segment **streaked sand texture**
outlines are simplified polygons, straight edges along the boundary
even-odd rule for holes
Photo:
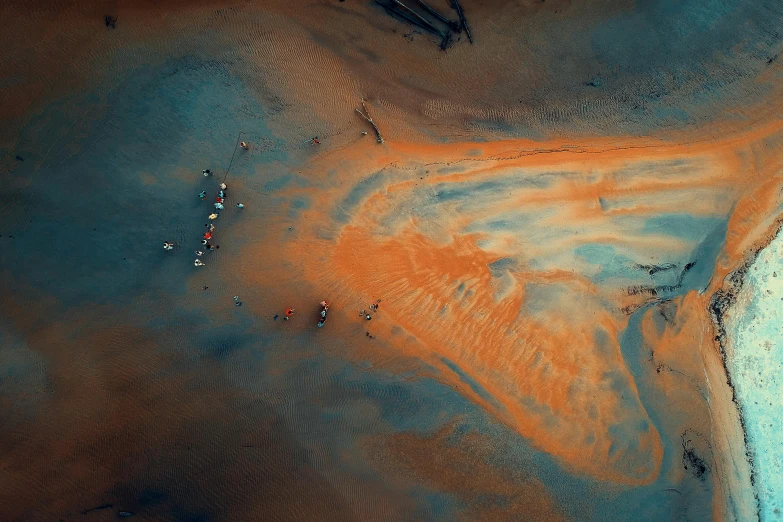
[[[310,2],[116,2],[3,3],[0,69],[0,219],[0,520],[107,520],[129,511],[136,520],[777,520],[763,506],[747,425],[760,419],[746,403],[757,396],[737,392],[731,361],[736,329],[724,318],[743,313],[744,273],[779,229],[783,183],[783,5],[774,1],[678,2],[462,2],[476,42],[459,41],[444,54],[435,39],[395,20],[371,2],[327,0]],[[230,162],[227,206],[215,222],[218,250],[204,255],[205,267],[192,266],[213,195]],[[368,124],[354,112],[364,98],[386,141],[378,145]],[[319,300],[332,302],[325,328],[315,328]],[[368,322],[358,312],[379,298],[381,307]],[[288,306],[297,310],[292,321],[272,320]],[[251,146],[232,155],[238,136]],[[104,26],[107,13],[117,18],[116,30]],[[177,243],[173,253],[159,248],[165,239]]]

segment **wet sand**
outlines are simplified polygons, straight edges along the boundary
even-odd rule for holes
[[[1,519],[6,520],[102,520],[126,510],[141,520],[630,520],[750,520],[759,516],[741,413],[725,364],[722,313],[715,300],[750,253],[766,243],[780,214],[783,131],[779,29],[783,13],[775,2],[700,4],[463,3],[476,39],[440,52],[436,39],[391,19],[377,5],[335,1],[292,6],[282,2],[94,3],[7,4],[0,11],[12,23],[0,42],[8,52],[0,64],[2,179],[0,186],[0,278],[4,288],[0,318]],[[229,185],[226,209],[215,222],[218,250],[204,255],[205,268],[192,265],[220,178]],[[386,142],[378,145],[368,124],[354,112],[363,97]],[[316,328],[318,302],[326,297],[332,305],[325,328]],[[358,314],[379,298],[381,307],[369,322]],[[273,320],[288,307],[297,309],[292,321]],[[251,145],[231,159],[238,137]],[[160,248],[164,239],[177,243],[173,253]],[[116,16],[116,28],[105,27],[104,15]]]

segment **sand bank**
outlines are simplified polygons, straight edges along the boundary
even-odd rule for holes
[[[779,41],[774,37],[780,4],[731,2],[710,11],[687,1],[671,12],[662,4],[571,4],[466,5],[477,40],[441,53],[432,39],[390,19],[370,3],[334,2],[308,4],[212,2],[162,7],[151,3],[67,3],[34,8],[11,2],[0,8],[14,24],[0,38],[9,58],[0,65],[4,103],[1,264],[4,295],[1,360],[11,376],[0,382],[0,400],[10,434],[1,441],[8,473],[0,491],[5,520],[54,519],[108,504],[159,519],[379,519],[616,520],[748,519],[755,511],[742,427],[709,318],[711,299],[780,213],[781,130]],[[216,187],[199,175],[202,168],[224,169],[240,131],[252,145],[233,162],[228,191],[247,208],[222,214],[217,224],[222,249],[194,273],[190,244],[198,241],[206,212],[195,194]],[[363,97],[387,140],[378,146],[354,111]],[[325,329],[315,329],[316,304],[325,297],[333,303]],[[382,298],[372,322],[360,319],[357,311]],[[271,318],[290,305],[298,314],[289,324]],[[163,238],[184,246],[167,257],[159,246]],[[634,52],[616,49],[617,34],[626,36]],[[104,26],[105,14],[117,16],[116,29]]]

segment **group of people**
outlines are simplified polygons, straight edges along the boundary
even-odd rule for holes
[[[320,304],[321,309],[319,313],[319,317],[317,325],[319,328],[323,327],[326,321],[329,308],[329,302],[326,300],[322,300]],[[379,299],[369,306],[369,311],[376,312],[378,311],[381,300]],[[294,313],[294,308],[287,308],[285,312],[284,320],[290,320]],[[372,320],[372,317],[367,310],[361,310],[360,315],[368,320]],[[279,316],[275,314],[274,319],[276,320]],[[368,336],[370,335],[368,331]]]
[[[209,222],[205,224],[206,231],[201,242],[202,245],[208,252],[219,248],[219,245],[212,245],[209,241],[213,239],[213,232],[216,226],[211,222],[218,218],[220,210],[224,210],[224,205],[226,198],[227,185],[223,182],[221,184],[214,203],[215,211],[208,216]],[[196,250],[197,257],[194,262],[194,266],[206,266],[199,258],[205,253],[200,250]],[[213,172],[209,169],[204,169],[202,172],[205,177],[211,176]],[[206,191],[202,190],[199,194],[200,200],[205,200],[207,195]],[[244,208],[243,203],[236,203],[237,208]]]
[[[216,227],[212,222],[219,217],[219,210],[224,210],[224,202],[226,197],[227,185],[222,182],[214,203],[215,211],[208,216],[209,222],[205,224],[206,231],[204,232],[201,244],[205,251],[200,250],[194,251],[197,257],[194,261],[194,266],[205,266],[205,263],[200,259],[206,251],[212,251],[219,248],[219,245],[214,245],[210,242],[213,240],[213,233]],[[202,172],[205,177],[212,176],[212,171],[205,168]],[[207,192],[202,190],[199,194],[200,200],[206,200]]]
[[[213,232],[216,226],[210,222],[219,217],[219,210],[223,210],[227,187],[225,183],[221,183],[214,203],[215,211],[207,217],[211,221],[205,225],[206,231],[201,242],[203,248],[207,251],[211,251],[219,248],[219,245],[213,245],[209,242],[213,237]],[[205,252],[201,250],[195,250],[196,258],[193,264],[198,267],[206,265],[199,259]],[[169,251],[174,250],[174,243],[169,241],[164,241],[164,250]],[[203,169],[202,174],[206,177],[212,176],[212,171],[209,169]],[[207,192],[203,189],[199,194],[199,198],[203,201],[207,196]],[[244,208],[243,203],[236,203],[237,208]]]
[[[319,314],[319,319],[317,325],[319,328],[323,326],[326,321],[329,304],[327,300],[320,301],[321,310]],[[292,308],[287,308],[284,315],[283,320],[287,321],[291,319],[294,314],[295,310]],[[275,315],[272,319],[277,320],[279,316]]]
[[[381,299],[379,299],[370,305],[369,306],[369,310],[372,312],[377,312]],[[359,312],[359,315],[363,317],[367,320],[371,320],[372,316],[364,309]]]
[[[214,245],[209,241],[213,240],[213,233],[216,228],[212,222],[219,217],[219,211],[223,210],[227,194],[227,186],[224,182],[220,184],[220,189],[217,194],[214,203],[215,211],[208,216],[209,222],[205,224],[206,231],[204,233],[201,243],[203,250],[195,250],[196,258],[193,264],[198,267],[207,265],[201,259],[205,252],[214,250],[219,248],[219,245]],[[319,303],[321,308],[317,325],[320,329],[325,324],[329,307],[328,300],[324,300]],[[283,319],[287,321],[294,315],[294,308],[287,308]],[[168,251],[174,249],[174,243],[169,241],[164,241],[164,249]],[[205,169],[201,172],[206,178],[213,174],[210,169]],[[207,196],[207,192],[203,189],[199,194],[199,198],[203,201]],[[241,306],[242,302],[239,300],[239,296],[234,296],[234,301],[236,306]],[[246,150],[250,147],[244,142],[239,145]],[[378,301],[369,307],[374,310],[377,309]],[[235,205],[240,209],[245,207],[241,202]],[[319,143],[317,137],[313,139],[313,143]],[[370,319],[369,314],[366,319]],[[274,318],[278,318],[277,314]],[[209,288],[205,286],[204,289]]]

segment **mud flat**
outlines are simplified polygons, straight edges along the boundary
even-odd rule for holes
[[[740,298],[744,276],[781,212],[783,159],[781,2],[728,0],[722,12],[695,1],[622,3],[553,1],[501,6],[463,1],[476,45],[460,41],[443,53],[434,39],[389,17],[373,2],[242,2],[238,0],[168,3],[127,1],[29,4],[11,0],[0,5],[0,17],[14,21],[0,37],[0,100],[14,100],[0,107],[0,283],[0,366],[0,521],[66,520],[132,513],[144,520],[596,520],[757,520],[762,476],[747,457],[761,453],[742,415],[754,422],[765,412],[747,411],[725,354],[732,339],[756,341],[725,317],[765,316]],[[206,268],[192,266],[211,206],[196,195],[217,192],[217,179],[201,176],[208,167],[228,181],[229,206],[216,222],[220,249],[206,255]],[[325,329],[316,328],[317,303],[326,297],[333,305]],[[356,113],[364,99],[385,140],[378,144],[371,125]],[[380,299],[381,308],[368,322],[359,311]],[[274,320],[288,306],[298,310],[292,321]],[[173,253],[161,249],[163,239],[178,244]],[[239,138],[252,146],[233,155]]]

